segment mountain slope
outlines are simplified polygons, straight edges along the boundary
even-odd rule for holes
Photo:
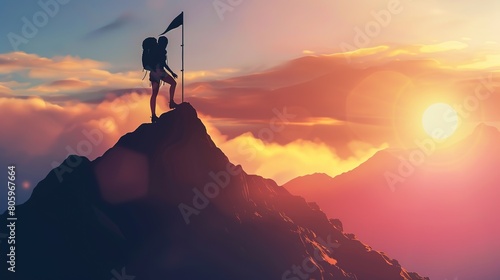
[[[495,128],[480,124],[470,136],[454,146],[441,150],[435,149],[427,142],[427,150],[433,151],[418,161],[418,150],[400,151],[387,150],[379,152],[358,168],[329,180],[317,175],[306,176],[291,181],[283,186],[292,193],[305,197],[307,201],[315,201],[328,216],[339,218],[347,231],[355,232],[360,239],[365,240],[376,249],[382,249],[389,254],[396,257],[411,268],[422,272],[434,279],[452,279],[456,277],[466,280],[496,280],[500,274],[498,267],[492,260],[500,258],[500,242],[497,237],[500,233],[500,224],[496,216],[500,209],[500,174],[497,169],[500,164],[500,132]]]
[[[143,124],[135,131],[125,135],[101,157],[91,162],[84,157],[71,156],[37,185],[30,200],[16,209],[16,274],[2,270],[2,279],[133,279],[203,279],[347,279],[368,280],[425,279],[415,273],[410,273],[384,254],[373,250],[352,236],[343,233],[340,221],[330,219],[314,204],[308,204],[302,197],[294,196],[271,180],[245,173],[240,166],[234,166],[212,141],[191,105],[184,103],[174,110],[162,115],[157,124]],[[7,251],[7,242],[1,242],[1,252]],[[0,217],[6,222],[7,212]]]

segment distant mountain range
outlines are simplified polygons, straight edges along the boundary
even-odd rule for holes
[[[437,149],[430,139],[421,143],[420,147],[412,150],[387,150],[379,152],[356,169],[333,178],[323,174],[314,174],[293,179],[283,186],[292,193],[305,197],[307,201],[317,202],[321,209],[331,218],[338,218],[342,221],[347,232],[355,232],[360,239],[365,240],[375,248],[398,258],[402,263],[427,275],[432,279],[487,280],[500,279],[500,269],[494,260],[500,259],[500,221],[498,217],[500,210],[500,132],[495,128],[482,124],[467,138],[452,146],[444,149]]]

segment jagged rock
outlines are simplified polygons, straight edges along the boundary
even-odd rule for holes
[[[338,230],[343,232],[343,226],[342,222],[338,219],[331,219],[329,220],[332,225]]]

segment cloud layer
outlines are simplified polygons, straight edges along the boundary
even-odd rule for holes
[[[381,149],[398,146],[411,147],[416,140],[426,136],[421,126],[421,114],[431,103],[444,102],[462,110],[459,114],[461,123],[489,122],[494,125],[500,124],[500,116],[495,105],[500,102],[498,87],[500,79],[493,66],[482,69],[476,68],[477,64],[494,65],[487,50],[477,52],[475,56],[455,56],[452,52],[463,52],[464,45],[452,42],[428,46],[382,47],[341,54],[306,56],[268,70],[229,78],[220,78],[237,70],[222,69],[192,74],[194,81],[186,86],[186,99],[195,106],[214,140],[233,162],[243,165],[246,171],[272,178],[282,183],[297,176],[315,172],[323,172],[333,176],[354,168]],[[106,63],[71,56],[46,58],[31,54],[18,52],[0,55],[0,117],[9,121],[0,123],[0,129],[7,132],[0,137],[1,164],[17,163],[24,171],[23,181],[36,183],[57,163],[71,153],[79,153],[92,159],[100,155],[115,143],[120,136],[149,120],[149,82],[141,81],[141,72],[111,72]],[[163,87],[158,100],[158,112],[167,111],[167,88]],[[205,81],[195,80],[202,76],[219,78]],[[177,90],[176,101],[181,100]]]

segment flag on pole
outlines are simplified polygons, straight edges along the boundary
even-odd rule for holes
[[[177,28],[182,25],[182,45],[181,43],[182,51],[182,70],[181,68],[182,76],[182,102],[184,102],[184,29],[183,16],[183,12],[181,12],[170,24],[167,28],[160,36],[163,35],[169,31],[173,29]]]
[[[161,34],[159,35],[163,35],[169,31],[178,27],[182,25],[183,25],[183,12],[181,12],[170,24],[165,31]]]

